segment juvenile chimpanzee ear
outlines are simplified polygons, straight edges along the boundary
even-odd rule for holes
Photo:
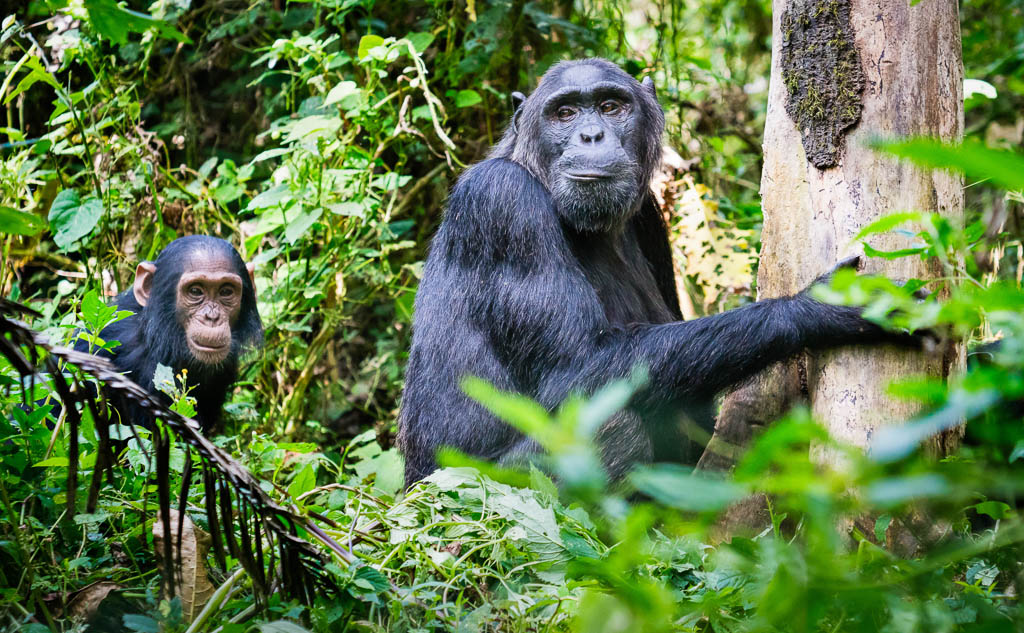
[[[251,282],[255,287],[255,262],[246,262],[245,267]]]
[[[650,91],[651,94],[656,96],[656,91],[654,83],[650,76],[648,76],[643,79],[641,83],[643,87]]]
[[[518,127],[518,122],[521,112],[521,108],[527,97],[522,93],[517,91],[513,91],[510,96],[512,101],[513,111],[512,125],[514,129]]]
[[[151,293],[153,280],[156,270],[155,263],[144,261],[138,264],[133,289],[133,293],[136,300],[144,308],[147,304]]]

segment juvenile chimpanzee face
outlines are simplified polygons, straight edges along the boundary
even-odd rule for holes
[[[233,251],[219,252],[208,245],[173,253],[171,248],[165,249],[157,263],[141,262],[138,266],[133,290],[136,301],[145,308],[148,323],[147,335],[158,337],[183,336],[184,340],[170,341],[170,349],[179,349],[160,362],[182,362],[186,353],[188,361],[215,368],[240,351],[237,347],[260,335],[258,315],[251,314],[241,319],[248,291],[250,303],[254,303],[251,287],[247,292],[244,281],[252,281],[253,265],[242,263]],[[165,342],[153,340],[149,343],[159,345]],[[249,280],[243,280],[242,274],[248,275]],[[254,312],[252,304],[247,310]]]
[[[654,96],[653,83],[641,84],[615,66],[601,59],[559,64],[546,74],[536,92],[530,96],[516,114],[515,146],[511,157],[529,168],[549,189],[564,220],[580,231],[607,231],[624,224],[640,203],[658,155],[663,122],[660,108]]]
[[[224,361],[231,351],[232,331],[240,311],[242,296],[242,279],[234,270],[232,263],[225,258],[205,258],[190,258],[178,282],[176,316],[184,331],[187,344],[196,359],[206,364],[215,365]]]

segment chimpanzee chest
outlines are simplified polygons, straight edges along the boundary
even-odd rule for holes
[[[646,259],[631,236],[627,235],[618,243],[603,243],[577,250],[577,258],[588,280],[594,288],[610,325],[619,326],[634,324],[665,323],[674,320],[657,286]]]

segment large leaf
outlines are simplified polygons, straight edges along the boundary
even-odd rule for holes
[[[948,144],[929,138],[915,138],[899,141],[880,141],[873,144],[874,148],[912,161],[923,166],[961,171],[972,178],[982,180],[987,179],[1009,190],[1024,190],[1024,156],[1013,152],[991,149],[978,142],[969,140],[959,144]]]
[[[17,210],[10,207],[0,206],[0,233],[31,236],[40,233],[48,224],[39,217],[33,214]]]
[[[688,511],[718,511],[746,496],[745,488],[733,482],[694,474],[687,468],[673,464],[659,464],[638,468],[629,474],[628,480],[638,491],[667,506]]]
[[[89,196],[85,200],[81,200],[77,191],[68,189],[59,192],[51,206],[48,218],[55,243],[62,250],[74,250],[70,248],[78,240],[90,234],[97,224],[103,212],[102,202],[94,196]]]
[[[152,17],[148,15],[120,7],[114,0],[85,0],[84,4],[89,16],[89,20],[100,35],[122,45],[128,42],[128,32],[143,33],[151,28],[155,28],[161,36],[182,42],[191,43],[190,39],[167,22]]]

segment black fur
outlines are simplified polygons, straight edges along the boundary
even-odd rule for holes
[[[158,363],[168,366],[177,374],[182,369],[188,369],[188,384],[196,387],[190,394],[196,398],[197,418],[204,430],[216,428],[225,399],[238,374],[238,360],[244,350],[263,344],[262,325],[257,308],[255,291],[243,260],[229,243],[219,238],[197,235],[176,239],[163,250],[154,262],[156,266],[150,298],[145,307],[139,305],[130,287],[114,300],[117,306],[134,314],[105,328],[100,335],[104,340],[116,340],[122,343],[111,352],[104,351],[99,354],[112,359],[115,366],[144,388],[154,392],[153,377]],[[183,326],[177,315],[176,291],[186,258],[205,255],[225,257],[232,261],[234,272],[242,278],[242,301],[236,324],[232,329],[231,351],[226,360],[217,366],[211,366],[197,361],[187,346]],[[134,408],[120,413],[136,424],[148,425],[149,421],[141,411]],[[88,351],[88,343],[79,340],[75,347],[81,351]]]
[[[604,463],[611,476],[620,477],[632,464],[656,459],[695,462],[700,451],[678,430],[681,413],[708,420],[714,395],[769,365],[809,347],[823,347],[888,338],[886,332],[862,319],[857,309],[820,304],[806,295],[763,301],[718,315],[681,322],[666,228],[649,193],[649,182],[660,156],[664,117],[650,86],[642,85],[606,60],[586,60],[555,65],[514,115],[513,124],[487,160],[465,171],[451,193],[445,217],[431,247],[416,300],[413,341],[399,423],[398,443],[406,459],[406,484],[411,484],[436,469],[436,449],[448,445],[480,458],[506,463],[519,461],[540,449],[535,443],[495,418],[460,391],[460,380],[467,375],[483,377],[501,389],[525,394],[552,410],[571,392],[588,394],[642,364],[649,368],[650,382],[632,401],[628,410],[611,419],[599,432]],[[629,121],[607,131],[623,133],[616,151],[636,169],[620,169],[612,182],[599,181],[601,194],[628,185],[631,195],[611,213],[606,199],[588,199],[585,183],[572,190],[557,186],[564,167],[547,127],[560,125],[545,114],[546,98],[569,87],[593,84],[595,74],[626,89],[633,98]]]

